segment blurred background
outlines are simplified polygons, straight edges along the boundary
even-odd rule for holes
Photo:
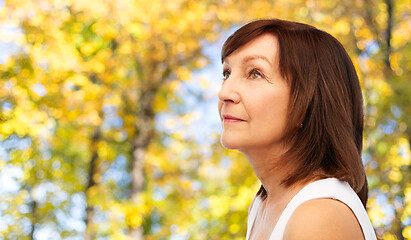
[[[363,157],[370,188],[368,212],[380,239],[411,239],[411,184],[410,180],[411,102],[411,3],[406,0],[253,0],[0,0],[0,239],[56,240],[63,239],[148,239],[201,239],[245,239],[247,211],[251,200],[260,186],[245,158],[237,152],[224,150],[219,143],[220,124],[217,108],[217,93],[221,85],[220,49],[225,39],[240,26],[253,19],[272,17],[309,23],[332,34],[343,43],[353,60],[361,81],[365,103],[365,133]]]

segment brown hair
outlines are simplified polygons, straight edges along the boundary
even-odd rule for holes
[[[279,48],[279,67],[282,75],[290,84],[289,126],[286,130],[286,137],[291,147],[273,167],[287,166],[290,170],[281,183],[290,186],[298,182],[305,182],[311,180],[332,177],[347,181],[358,195],[365,207],[368,196],[367,180],[361,158],[363,125],[363,101],[359,81],[354,67],[350,58],[341,44],[331,35],[314,27],[305,24],[275,19],[265,19],[249,23],[239,29],[227,39],[223,46],[221,59],[222,61],[233,52],[250,41],[264,34],[272,34],[278,38]],[[265,199],[268,194],[262,185],[257,195]]]

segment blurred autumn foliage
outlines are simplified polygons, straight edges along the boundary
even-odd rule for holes
[[[225,150],[219,145],[218,128],[206,121],[208,113],[192,112],[193,107],[214,103],[219,76],[211,69],[219,63],[219,48],[227,34],[250,20],[273,17],[309,23],[334,35],[343,43],[356,65],[364,91],[366,120],[363,159],[369,179],[370,191],[368,211],[380,239],[411,239],[411,185],[410,181],[411,101],[411,42],[411,4],[405,0],[289,0],[265,1],[227,0],[223,1],[203,0],[8,0],[0,9],[0,41],[14,47],[0,51],[5,57],[0,66],[0,239],[244,239],[248,206],[259,185],[246,160],[239,153]],[[199,77],[200,73],[210,78]]]

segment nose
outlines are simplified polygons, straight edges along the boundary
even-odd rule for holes
[[[234,83],[234,79],[230,77],[230,78],[224,81],[218,94],[219,99],[221,103],[238,103],[240,100],[240,96],[238,91],[238,87],[236,87]]]

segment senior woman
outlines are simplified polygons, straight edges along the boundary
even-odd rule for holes
[[[361,158],[363,123],[363,103],[359,81],[352,62],[341,44],[329,34],[305,24],[275,19],[267,19],[252,22],[242,27],[227,39],[222,49],[223,81],[219,96],[219,111],[223,127],[221,142],[224,147],[238,150],[245,155],[262,184],[249,209],[247,239],[260,240],[268,239],[272,240],[285,239],[289,240],[332,239],[361,239],[370,240],[377,239],[365,209],[367,200],[367,181]]]

